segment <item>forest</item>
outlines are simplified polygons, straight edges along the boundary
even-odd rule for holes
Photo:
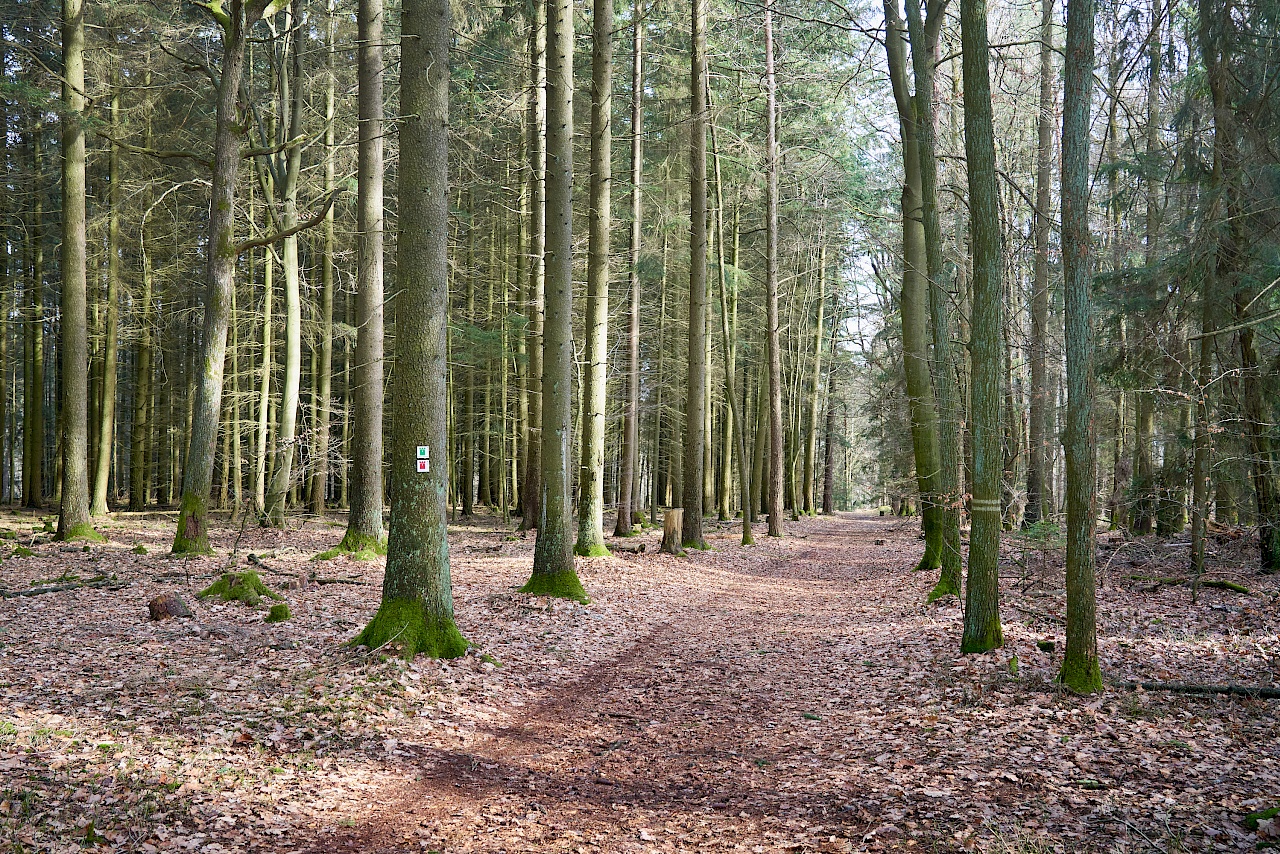
[[[0,0],[0,851],[719,851],[1236,851],[1280,846],[1280,286],[1280,2],[1268,0],[509,0],[489,6],[442,0]]]

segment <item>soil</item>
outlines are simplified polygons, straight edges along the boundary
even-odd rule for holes
[[[226,525],[212,532],[218,556],[181,560],[163,558],[173,520],[122,515],[104,529],[112,542],[89,550],[38,541],[32,516],[0,518],[37,553],[0,564],[0,586],[9,591],[108,577],[112,584],[0,600],[0,849],[15,850],[358,852],[990,850],[994,851],[1245,850],[1280,836],[1267,818],[1246,825],[1247,815],[1280,805],[1277,702],[1245,696],[1195,696],[1111,688],[1099,697],[1076,697],[1053,683],[1063,650],[1061,555],[1012,537],[1005,545],[1002,592],[1006,647],[984,656],[958,656],[961,603],[922,604],[936,578],[911,571],[922,550],[917,520],[854,514],[790,522],[787,537],[744,549],[730,523],[708,523],[713,550],[680,557],[658,554],[659,530],[645,533],[646,552],[577,561],[588,605],[523,595],[533,546],[495,516],[451,528],[457,620],[475,649],[455,662],[404,661],[345,645],[376,610],[382,561],[309,560],[341,538],[340,519],[297,521],[287,533]],[[1144,581],[1180,573],[1178,543],[1106,537],[1100,550],[1099,633],[1104,676],[1111,680],[1276,685],[1280,651],[1277,579],[1244,571],[1254,546],[1239,531],[1215,539],[1214,576],[1244,584],[1251,593],[1202,589]],[[194,597],[227,568],[253,569],[288,599],[293,619],[269,625],[264,609]],[[190,620],[147,621],[147,600],[167,591],[181,595],[196,615]]]

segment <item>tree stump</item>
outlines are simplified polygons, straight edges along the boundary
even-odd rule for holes
[[[671,508],[664,514],[664,530],[660,548],[661,552],[681,556],[685,554],[681,541],[683,512],[682,508]]]
[[[156,621],[179,617],[191,617],[192,615],[189,609],[181,599],[175,593],[166,593],[153,598],[148,604],[150,619]]]

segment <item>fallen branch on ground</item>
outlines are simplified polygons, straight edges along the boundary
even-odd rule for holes
[[[84,588],[100,588],[114,590],[129,586],[130,582],[117,580],[106,577],[93,579],[87,581],[39,587],[23,590],[12,591],[0,589],[0,598],[8,598],[27,597],[50,593],[61,592]]]
[[[1132,690],[1159,691],[1174,693],[1204,695],[1220,694],[1253,697],[1264,699],[1280,699],[1280,688],[1229,684],[1220,685],[1189,683],[1138,682],[1118,681],[1111,683],[1116,687]]]
[[[1201,579],[1198,584],[1202,587],[1208,587],[1227,590],[1247,595],[1251,592],[1248,588],[1234,582],[1216,579]],[[1136,575],[1129,575],[1130,580],[1152,582],[1158,586],[1163,585],[1177,586],[1191,583],[1192,579],[1176,577],[1155,577]]]

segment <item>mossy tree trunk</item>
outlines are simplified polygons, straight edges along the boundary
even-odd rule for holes
[[[585,374],[584,378],[578,518],[578,537],[574,552],[584,556],[608,556],[603,540],[603,503],[606,399],[609,340],[608,334],[610,222],[612,140],[613,0],[595,0],[593,8],[588,259],[585,322]]]
[[[379,611],[354,642],[377,648],[393,643],[407,659],[421,652],[440,659],[463,655],[468,646],[454,624],[446,522],[449,469],[446,463],[447,426],[448,184],[448,112],[450,13],[449,0],[406,0],[403,6],[400,153],[400,223],[397,280],[401,300],[397,314],[397,366],[394,381],[391,451],[392,505],[386,568]],[[429,472],[418,472],[416,447],[424,444],[434,450]]]
[[[384,221],[383,188],[384,175],[383,38],[384,0],[359,0],[357,63],[358,88],[357,221],[356,323],[357,333],[351,395],[352,420],[350,442],[352,462],[348,486],[350,507],[348,525],[340,548],[355,553],[378,547],[384,535],[383,510],[384,310],[383,253]]]
[[[1097,509],[1095,427],[1093,419],[1094,385],[1094,333],[1091,308],[1091,242],[1089,228],[1089,126],[1094,64],[1094,0],[1067,0],[1066,47],[1062,157],[1062,200],[1066,366],[1068,401],[1065,445],[1067,473],[1066,612],[1066,649],[1060,676],[1062,683],[1078,693],[1092,693],[1102,689],[1096,634],[1096,589],[1095,578]]]
[[[543,386],[546,254],[547,176],[547,78],[546,71],[547,29],[547,7],[542,0],[530,0],[529,45],[531,93],[526,133],[530,172],[529,272],[526,295],[528,368],[528,438],[521,491],[522,518],[520,530],[540,530],[542,525],[543,480],[542,439],[544,405]]]
[[[89,362],[87,316],[86,193],[85,131],[84,0],[62,0],[63,85],[62,142],[62,233],[61,262],[62,284],[60,325],[62,478],[57,537],[62,540],[98,537],[90,522],[90,501],[88,475],[88,393],[87,382]]]
[[[572,236],[573,144],[573,5],[571,0],[547,0],[547,135],[545,281],[545,316],[543,333],[542,398],[542,521],[535,546],[532,576],[523,588],[524,592],[585,600],[585,593],[575,571],[571,525],[569,464],[574,358],[572,340],[573,240]]]
[[[970,208],[970,237],[972,257],[971,384],[973,447],[972,516],[962,653],[984,652],[1004,645],[999,615],[999,541],[1001,530],[1000,482],[1002,471],[1000,412],[1003,365],[1002,242],[993,130],[986,1],[982,0],[960,0],[965,147]]]

